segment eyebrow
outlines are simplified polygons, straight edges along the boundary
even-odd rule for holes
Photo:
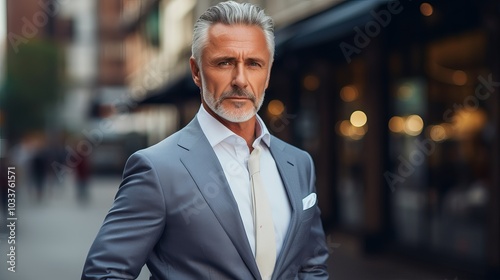
[[[228,61],[232,62],[237,61],[237,58],[232,56],[222,56],[218,57],[214,57],[212,61],[216,62],[223,61]],[[254,57],[250,57],[246,59],[245,58],[245,62],[257,62],[263,64],[261,65],[265,65],[265,60],[261,58]]]

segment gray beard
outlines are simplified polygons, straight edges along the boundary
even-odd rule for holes
[[[224,119],[234,123],[239,123],[247,121],[256,115],[263,103],[265,92],[262,96],[260,100],[256,100],[255,96],[247,91],[243,90],[234,90],[223,93],[219,99],[215,99],[213,94],[210,92],[203,86],[203,90],[202,95],[203,99],[210,109],[219,116]],[[232,105],[236,108],[233,110],[227,110],[222,106],[222,102],[227,98],[232,96],[246,97],[250,99],[254,105],[254,109],[246,111],[239,110],[243,104],[239,104],[239,102],[234,102]],[[233,111],[238,110],[237,113]]]

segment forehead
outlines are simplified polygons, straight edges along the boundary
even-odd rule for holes
[[[259,26],[253,25],[229,25],[218,23],[209,28],[208,33],[208,41],[205,49],[210,52],[244,51],[248,53],[259,54],[265,56],[270,56],[264,32]]]

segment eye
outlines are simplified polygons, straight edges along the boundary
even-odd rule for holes
[[[232,64],[228,61],[220,61],[222,62],[218,62],[218,66],[229,66]]]
[[[261,68],[262,66],[261,64],[255,61],[253,61],[249,63],[249,66],[254,67],[256,67]]]

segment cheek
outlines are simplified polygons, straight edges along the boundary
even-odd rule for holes
[[[258,95],[260,97],[263,95],[266,89],[268,84],[269,76],[267,75],[259,75],[259,76],[255,78],[252,87],[253,92],[254,90],[254,94]]]
[[[215,96],[219,96],[225,91],[229,88],[231,88],[231,81],[227,76],[222,73],[206,73],[203,77],[203,86]]]

